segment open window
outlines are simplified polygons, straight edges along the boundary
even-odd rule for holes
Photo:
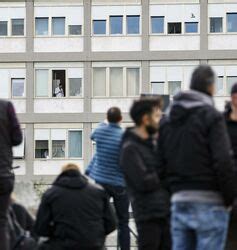
[[[171,22],[173,23],[168,23],[168,34],[181,34],[182,32],[182,23],[180,22],[175,23]]]
[[[53,70],[52,73],[52,96],[58,98],[67,96],[66,95],[66,89],[65,78],[66,74],[65,70]]]

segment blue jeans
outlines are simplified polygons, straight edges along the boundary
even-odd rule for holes
[[[229,213],[224,206],[218,205],[199,203],[183,202],[172,203],[172,212],[171,225],[173,250],[224,250],[227,236],[229,219]]]

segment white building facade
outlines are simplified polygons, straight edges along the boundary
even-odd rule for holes
[[[237,81],[237,0],[66,0],[15,0],[15,1],[0,1],[0,98],[11,100],[14,104],[24,132],[24,141],[21,146],[14,149],[15,159],[14,165],[22,166],[16,172],[18,179],[50,182],[60,172],[61,166],[67,162],[76,162],[84,169],[88,164],[93,154],[93,145],[90,139],[91,132],[105,117],[107,109],[112,106],[119,106],[123,112],[125,125],[130,123],[128,112],[132,101],[142,93],[168,94],[172,97],[178,91],[188,89],[191,75],[194,68],[204,62],[213,66],[217,74],[216,105],[221,111],[229,97],[231,85]]]

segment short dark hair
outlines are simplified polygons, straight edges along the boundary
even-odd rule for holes
[[[143,116],[148,114],[148,115],[152,113],[155,108],[157,108],[162,109],[163,103],[161,97],[142,97],[138,100],[136,100],[134,101],[130,110],[130,115],[135,124],[139,126],[140,124],[141,126]]]
[[[236,94],[237,92],[237,83],[236,83],[232,86],[231,91],[231,95]]]
[[[111,107],[107,112],[107,118],[108,122],[113,123],[118,123],[122,120],[122,116],[121,111],[118,107]]]
[[[199,91],[204,93],[209,94],[208,91],[209,86],[215,83],[215,78],[216,76],[213,70],[210,66],[206,65],[201,65],[195,69],[192,75],[190,87],[190,89]]]

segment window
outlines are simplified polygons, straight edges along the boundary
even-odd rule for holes
[[[15,36],[24,36],[24,19],[12,19],[12,35]]]
[[[66,96],[66,90],[65,77],[66,73],[65,70],[53,70],[52,73],[52,96],[54,97],[61,98]]]
[[[151,82],[151,92],[152,94],[156,94],[163,95],[164,93],[164,82]]]
[[[93,95],[98,97],[99,96],[106,96],[106,68],[93,68]]]
[[[73,130],[67,129],[35,129],[35,158],[59,159],[74,158],[82,158],[82,131],[74,129]]]
[[[35,158],[48,158],[49,154],[49,144],[48,140],[36,140],[35,143]]]
[[[227,76],[227,89],[228,95],[230,95],[232,86],[237,82],[237,76]]]
[[[140,72],[139,68],[128,68],[127,71],[127,95],[130,96],[135,96],[139,95],[140,89]]]
[[[139,34],[140,32],[140,16],[127,16],[127,34]]]
[[[185,32],[188,33],[197,33],[198,31],[198,22],[186,22],[185,25]]]
[[[102,34],[106,34],[106,20],[94,20],[93,23],[93,34],[98,34],[98,35]]]
[[[53,17],[52,20],[52,34],[55,35],[65,35],[65,17]]]
[[[123,68],[110,68],[110,96],[123,96]]]
[[[154,16],[152,17],[151,18],[151,27],[152,33],[164,33],[164,17],[162,16]]]
[[[182,32],[182,23],[168,23],[168,34],[181,34]]]
[[[169,81],[168,84],[168,89],[169,95],[176,95],[180,90],[181,92],[181,82],[179,81]]]
[[[211,17],[210,20],[210,32],[213,33],[219,33],[223,32],[223,18],[221,17]]]
[[[7,36],[8,34],[8,22],[6,21],[0,21],[0,36]]]
[[[23,78],[13,78],[15,79],[11,79],[12,87],[12,95],[13,99],[15,97],[24,97],[24,91],[25,79]]]
[[[40,17],[42,18],[36,18],[35,21],[35,31],[36,35],[48,35],[48,18],[44,17]]]
[[[35,76],[36,84],[36,97],[48,97],[48,83],[49,71],[44,69],[39,69],[35,71],[36,73],[36,78]]]
[[[65,158],[65,140],[53,140],[52,143],[52,157],[55,158]]]
[[[69,25],[69,35],[81,35],[82,33],[82,26],[80,25]]]
[[[230,32],[237,32],[237,13],[227,13],[227,31]]]
[[[24,130],[22,130],[23,140],[21,144],[17,146],[14,146],[13,149],[13,153],[14,159],[23,159],[25,155],[25,141]]]
[[[222,76],[218,76],[216,86],[216,95],[220,96],[224,95],[224,83],[223,81],[224,77]]]
[[[81,158],[82,156],[82,131],[69,131],[69,157],[72,158]]]
[[[82,79],[80,78],[69,78],[69,89],[70,95],[71,97],[76,96],[82,96]]]
[[[110,34],[122,34],[123,32],[123,16],[110,16]]]

